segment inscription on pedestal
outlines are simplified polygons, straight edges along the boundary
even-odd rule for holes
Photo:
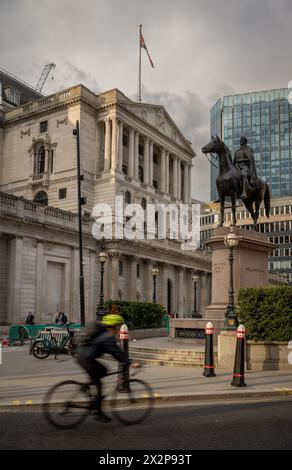
[[[226,264],[224,263],[215,263],[214,262],[213,269],[215,273],[219,273],[224,272],[225,268],[226,268]]]

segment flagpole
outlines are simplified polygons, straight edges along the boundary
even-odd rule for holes
[[[139,86],[138,95],[138,101],[141,102],[141,46],[140,42],[142,27],[142,25],[139,25],[139,81],[138,88]]]

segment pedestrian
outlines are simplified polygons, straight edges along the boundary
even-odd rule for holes
[[[35,318],[33,314],[31,313],[33,312],[29,312],[29,314],[27,316],[25,324],[29,325],[33,325],[35,324],[34,320]]]
[[[59,312],[55,320],[55,323],[58,324],[58,323],[61,324],[66,324],[68,322],[68,318],[66,314],[63,312]]]

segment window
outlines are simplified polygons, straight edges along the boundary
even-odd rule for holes
[[[6,88],[5,90],[5,94],[8,101],[16,105],[19,105],[20,103],[20,93],[15,90],[11,88]]]
[[[153,182],[153,186],[156,190],[158,188],[158,184],[157,180],[154,179]]]
[[[136,266],[136,272],[137,278],[140,278],[140,266],[138,263]]]
[[[129,191],[126,191],[125,196],[125,202],[128,204],[132,203],[131,202],[131,195]]]
[[[139,165],[138,170],[138,178],[140,182],[143,182],[144,180],[144,174],[143,167]]]
[[[46,133],[48,129],[48,121],[43,121],[41,122],[40,123],[40,134],[42,133]]]
[[[67,195],[67,188],[61,188],[63,189],[59,189],[59,199],[66,199]]]
[[[124,134],[123,135],[123,146],[128,147],[129,147],[129,143],[127,142],[129,142],[128,135]]]
[[[127,175],[127,165],[123,164],[122,168],[122,172],[126,175]]]
[[[141,202],[141,206],[145,211],[146,208],[146,203],[147,205],[146,200],[145,198],[142,198]]]
[[[122,276],[123,274],[123,265],[122,261],[119,261],[119,276]]]
[[[45,170],[45,148],[43,145],[39,150],[37,155],[36,168],[36,174],[43,174]]]
[[[34,197],[34,202],[36,202],[43,205],[47,206],[48,204],[48,197],[46,192],[44,191],[39,191]]]

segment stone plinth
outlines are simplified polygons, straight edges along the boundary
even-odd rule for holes
[[[233,265],[233,274],[235,297],[235,304],[237,297],[237,292],[239,288],[254,287],[263,287],[269,285],[268,263],[268,253],[274,250],[276,246],[268,241],[268,237],[264,234],[244,229],[234,226],[233,231],[238,237],[238,245],[233,251],[234,258]],[[217,319],[224,319],[226,308],[228,304],[229,272],[229,250],[224,244],[224,236],[229,233],[229,227],[217,227],[214,231],[213,236],[204,243],[212,248],[212,302],[206,309],[205,318],[212,320]]]

